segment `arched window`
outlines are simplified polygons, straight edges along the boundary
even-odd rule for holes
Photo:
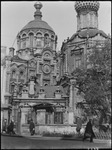
[[[23,79],[24,75],[24,71],[22,69],[19,74],[19,78],[22,79]]]
[[[18,49],[21,49],[21,38],[19,34],[17,41]]]
[[[36,37],[37,35],[36,44],[37,47],[41,47],[42,41],[42,34],[41,33],[37,33]]]
[[[34,35],[33,33],[29,33],[29,37],[30,47],[33,47],[33,43]]]
[[[12,94],[13,93],[15,88],[15,84],[11,84],[10,86],[10,90]]]
[[[16,78],[16,70],[12,70],[12,78]]]
[[[26,48],[26,42],[25,38],[22,42],[22,47],[23,49]]]
[[[42,36],[43,35],[39,32],[36,34],[37,38],[41,38]]]
[[[22,93],[23,85],[20,84],[19,87],[19,94],[21,94]]]
[[[49,34],[45,33],[44,37],[45,37],[46,40],[49,36]]]
[[[49,36],[46,32],[44,36],[45,41],[45,45],[50,43],[50,41]]]
[[[22,36],[23,38],[27,36],[26,35],[25,32]]]
[[[54,35],[52,35],[51,38],[54,39]]]

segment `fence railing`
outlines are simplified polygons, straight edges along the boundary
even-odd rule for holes
[[[94,132],[97,139],[111,139],[111,131],[107,131],[107,132],[102,131],[100,132]]]

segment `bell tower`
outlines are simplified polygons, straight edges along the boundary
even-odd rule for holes
[[[97,1],[76,1],[74,6],[77,13],[77,30],[79,30],[87,28],[97,28],[98,30],[98,16],[99,2]]]

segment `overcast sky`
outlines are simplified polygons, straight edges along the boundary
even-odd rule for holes
[[[17,48],[16,43],[16,36],[19,31],[30,21],[34,19],[34,17],[33,16],[35,11],[34,4],[37,1],[19,1],[13,2],[15,1],[10,2],[6,1],[2,1],[1,4],[1,45],[7,47],[7,49],[12,46],[16,48],[15,49]],[[77,23],[76,12],[74,8],[74,5],[75,1],[41,1],[43,5],[42,9],[41,9],[43,17],[42,16],[42,20],[46,21],[53,29],[58,37],[58,42],[57,49],[60,49],[61,47],[62,42],[68,37],[71,37],[77,30]],[[99,16],[98,19],[99,25],[98,29],[102,30],[107,34],[111,34],[111,2],[107,1],[101,1],[100,3],[100,7],[98,12]],[[13,44],[14,42],[14,46]]]

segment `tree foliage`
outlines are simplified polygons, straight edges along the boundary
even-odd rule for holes
[[[79,69],[79,68],[74,71],[72,75],[76,77],[76,84],[78,88],[78,93],[80,94],[81,92],[84,93],[84,98],[89,107],[89,112],[91,112],[91,114],[99,114],[96,112],[100,112],[100,122],[102,123],[103,121],[101,116],[104,116],[106,119],[107,113],[110,113],[111,107],[111,45],[110,40],[106,40],[108,41],[105,41],[104,45],[99,47],[99,43],[97,42],[96,44],[87,55],[88,60],[87,63],[87,68],[85,69]]]

